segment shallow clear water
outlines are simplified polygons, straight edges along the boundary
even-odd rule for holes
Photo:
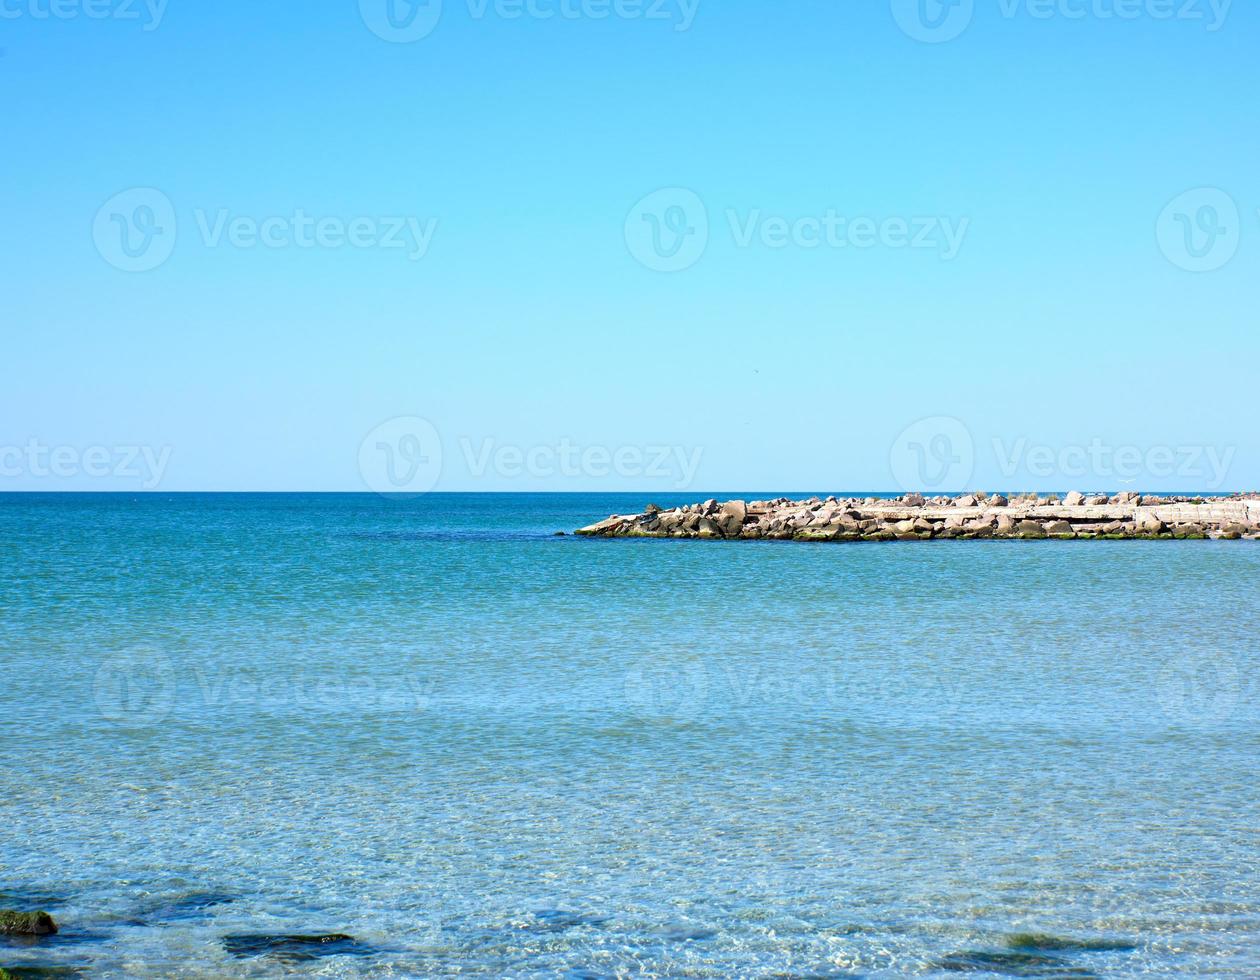
[[[0,966],[68,965],[94,976],[875,976],[1260,975],[1258,714],[1260,547],[1248,542],[950,542],[868,545],[585,540],[550,536],[647,502],[643,495],[430,496],[406,503],[367,496],[1,496],[0,509],[0,907],[49,907],[64,933],[33,945],[0,944]],[[356,939],[294,960],[229,936],[345,932]]]

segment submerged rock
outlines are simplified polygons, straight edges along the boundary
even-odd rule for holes
[[[957,972],[972,972],[1020,977],[1092,978],[1097,975],[1086,969],[1073,966],[1060,957],[1043,953],[1012,951],[993,952],[987,951],[966,951],[946,956],[933,965],[938,970]]]
[[[572,911],[561,909],[545,909],[533,912],[528,922],[521,926],[525,928],[554,932],[564,931],[575,927],[598,927],[609,921],[607,916]]]
[[[1133,943],[1120,940],[1096,939],[1078,939],[1042,933],[1017,933],[1007,937],[1007,947],[1014,949],[1052,951],[1132,951],[1137,948]]]
[[[202,917],[208,914],[207,910],[234,902],[236,896],[225,892],[209,891],[187,893],[168,900],[155,901],[146,907],[140,916],[144,922],[176,921]]]
[[[20,912],[8,910],[0,910],[0,935],[21,936],[44,936],[58,934],[58,926],[48,913],[43,911],[29,912]]]
[[[238,934],[224,937],[223,942],[225,949],[232,955],[243,958],[268,955],[290,960],[309,960],[325,957],[343,955],[365,956],[377,954],[378,949],[344,934],[284,934],[280,935],[262,934]]]

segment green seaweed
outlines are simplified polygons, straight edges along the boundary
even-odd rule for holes
[[[1062,937],[1044,933],[1017,933],[1009,936],[1005,944],[1012,949],[1049,951],[1131,951],[1136,948],[1134,944],[1121,940],[1097,939],[1081,939]]]

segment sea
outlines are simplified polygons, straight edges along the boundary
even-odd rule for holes
[[[21,977],[661,977],[1260,977],[1260,544],[1244,541],[959,541],[834,544],[583,539],[570,532],[613,514],[703,499],[711,494],[435,494],[404,500],[365,494],[0,494],[0,909],[49,911],[61,932],[43,939],[0,937],[0,966]],[[720,499],[789,492],[712,492]]]

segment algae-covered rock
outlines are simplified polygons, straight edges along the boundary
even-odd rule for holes
[[[8,910],[0,910],[0,935],[35,936],[52,935],[58,933],[58,927],[50,915],[44,911],[30,912],[20,912]]]

